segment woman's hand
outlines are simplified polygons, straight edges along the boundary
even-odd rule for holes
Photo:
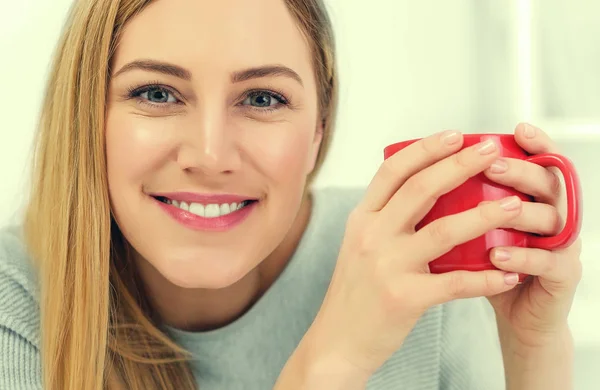
[[[543,347],[547,342],[552,342],[568,333],[567,319],[577,286],[581,278],[582,267],[580,262],[581,242],[578,238],[573,245],[564,249],[552,251],[528,248],[496,248],[491,251],[491,260],[497,268],[509,272],[515,272],[533,275],[523,284],[512,290],[489,298],[490,302],[495,309],[501,333],[526,347]],[[554,168],[548,169],[526,161],[507,158],[494,163],[491,168],[485,171],[486,176],[495,182],[512,187],[535,198],[536,203],[524,203],[521,214],[504,226],[523,231],[547,235],[556,235],[562,228],[562,221],[565,217],[566,201],[558,174]],[[522,124],[516,127],[515,137],[518,144],[529,153],[558,153],[557,148],[553,141],[541,130],[529,125]]]
[[[508,223],[521,214],[521,201],[515,197],[485,204],[473,209],[437,220],[416,232],[414,227],[428,212],[438,198],[489,167],[498,157],[498,147],[491,141],[460,150],[464,139],[459,132],[446,132],[419,141],[404,149],[385,161],[373,179],[363,200],[351,214],[333,278],[323,304],[314,322],[299,347],[304,359],[322,367],[332,363],[330,371],[359,373],[353,383],[360,389],[361,378],[365,381],[398,349],[417,321],[429,307],[455,299],[500,294],[513,288],[517,282],[517,274],[499,271],[465,272],[459,271],[436,275],[429,273],[428,263],[458,245]]]

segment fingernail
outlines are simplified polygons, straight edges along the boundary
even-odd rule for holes
[[[506,211],[511,211],[519,209],[521,202],[520,198],[517,196],[513,196],[508,198],[503,199],[500,203],[500,206]]]
[[[497,174],[506,172],[508,168],[508,165],[506,161],[502,159],[498,159],[491,165],[490,170],[492,173],[496,173]]]
[[[516,273],[508,273],[504,275],[504,277],[505,283],[508,285],[516,285],[519,281],[519,275]]]
[[[460,132],[453,130],[447,130],[441,134],[441,139],[443,143],[447,145],[451,145],[455,144],[460,140],[461,136]]]
[[[496,149],[496,143],[492,140],[491,139],[481,143],[477,148],[477,151],[482,155],[487,155],[493,153]]]
[[[498,261],[506,261],[510,260],[511,256],[510,252],[507,251],[502,249],[498,249],[494,250],[494,259]]]
[[[524,127],[524,136],[527,138],[534,138],[536,134],[536,128],[529,124],[525,124]]]

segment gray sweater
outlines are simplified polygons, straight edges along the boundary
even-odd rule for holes
[[[363,191],[350,189],[324,189],[315,191],[314,209],[307,229],[294,256],[278,279],[256,304],[238,320],[222,328],[208,332],[194,333],[166,328],[171,337],[193,354],[192,369],[202,390],[271,389],[288,358],[310,325],[321,304],[334,269],[348,214],[361,197]],[[368,385],[368,390],[431,390],[436,389],[475,390],[505,389],[502,359],[493,314],[485,299],[470,299],[457,301],[431,308],[420,320],[401,347],[371,379]],[[34,272],[17,228],[0,229],[0,390],[41,389],[39,309],[38,289]]]

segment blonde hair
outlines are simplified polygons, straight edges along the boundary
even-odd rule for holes
[[[195,383],[188,362],[191,355],[172,341],[159,329],[158,320],[145,300],[130,259],[127,243],[112,218],[108,191],[104,132],[107,88],[110,78],[110,62],[126,23],[148,5],[151,0],[76,0],[71,10],[56,53],[41,115],[35,151],[33,184],[24,224],[27,243],[38,270],[41,295],[41,350],[44,388],[48,390],[133,389],[194,389]],[[309,178],[309,183],[315,177],[326,156],[331,140],[337,101],[337,80],[334,57],[334,38],[323,0],[284,0],[304,33],[313,53],[319,105],[323,123],[323,139],[315,169]]]

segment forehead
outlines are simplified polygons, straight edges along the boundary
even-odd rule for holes
[[[122,36],[115,54],[115,69],[134,59],[148,58],[176,63],[190,69],[195,77],[198,69],[210,69],[230,72],[238,69],[267,64],[281,64],[292,68],[304,78],[313,72],[310,50],[305,38],[283,0],[261,0],[257,1],[243,0],[156,0],[128,23]]]

